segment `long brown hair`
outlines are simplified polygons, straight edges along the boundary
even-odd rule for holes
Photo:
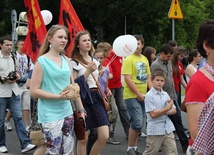
[[[150,46],[148,46],[144,49],[143,54],[146,58],[147,58],[149,62],[149,66],[151,66],[152,60],[151,61],[151,56],[152,54],[156,54],[156,49]]]
[[[184,54],[184,52],[182,48],[183,47],[178,46],[180,47],[176,47],[174,50],[174,52],[172,56],[171,61],[173,72],[174,75],[176,76],[180,76],[180,73],[178,63],[179,59],[178,56],[182,54]]]
[[[70,43],[70,34],[68,30],[65,26],[61,25],[53,25],[48,31],[45,38],[43,43],[40,49],[40,51],[39,56],[43,55],[49,51],[50,47],[50,42],[48,41],[48,37],[51,37],[52,38],[56,32],[56,31],[61,29],[65,30],[68,40],[67,44],[64,50],[66,51]]]
[[[88,62],[84,60],[84,59],[80,53],[79,48],[77,47],[79,44],[80,37],[84,35],[88,34],[91,39],[90,33],[86,30],[82,31],[79,31],[74,38],[74,43],[73,48],[71,52],[71,57],[72,59],[76,59],[84,63],[84,64],[88,64]],[[89,55],[92,56],[91,54],[92,52],[90,51],[93,51],[93,46],[91,46],[91,50],[89,51]]]

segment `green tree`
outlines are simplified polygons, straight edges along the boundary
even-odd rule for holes
[[[172,23],[170,18],[169,20],[167,16],[172,0],[163,0],[159,1],[149,0],[102,0],[104,1],[96,0],[70,0],[79,17],[85,29],[89,30],[92,36],[93,40],[98,42],[103,41],[108,41],[109,43],[113,43],[114,39],[120,35],[127,34],[142,34],[145,39],[145,46],[152,46],[159,50],[161,46],[171,40],[172,32]],[[175,20],[175,39],[179,44],[189,49],[193,48],[196,38],[199,26],[206,18],[214,18],[214,0],[180,0],[180,3],[184,17],[184,20]],[[11,24],[10,13],[11,9],[16,9],[17,14],[25,10],[24,1],[6,0],[2,0],[0,4],[1,8],[0,13],[1,13],[0,22],[0,34],[11,34]],[[59,16],[59,8],[60,0],[52,0],[50,1],[38,0],[41,10],[50,10],[53,15],[53,21],[46,27],[49,28],[53,24],[57,24]],[[126,26],[124,25],[126,20]]]

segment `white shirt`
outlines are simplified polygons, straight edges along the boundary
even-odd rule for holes
[[[192,67],[194,71],[194,73],[198,70],[191,64],[187,65],[191,67]],[[186,76],[187,84],[190,80],[190,77],[186,74]]]
[[[14,69],[14,62],[10,54],[10,56],[4,56],[0,50],[0,76],[3,77],[7,77],[9,73],[9,72],[14,71],[15,67]],[[19,95],[19,90],[18,86],[16,82],[12,83],[7,83],[7,82],[4,84],[0,83],[0,97],[12,97],[12,92],[16,93],[15,94],[15,95]]]
[[[28,59],[26,54],[19,54],[17,51],[16,53],[18,66],[17,70],[22,78],[24,76],[27,74],[28,70],[28,66],[29,62],[28,64]]]
[[[79,77],[85,73],[86,69],[86,68],[79,63],[78,63],[75,61],[71,61],[71,65],[73,68],[73,69],[77,71],[78,75],[78,77]],[[96,82],[94,80],[92,76],[93,75],[89,75],[89,76],[86,81],[89,86],[89,88],[97,88]],[[94,71],[93,74],[97,81],[98,81],[98,75],[99,73],[98,69]],[[93,62],[96,63],[97,69],[99,65],[100,64],[97,60],[93,58]]]

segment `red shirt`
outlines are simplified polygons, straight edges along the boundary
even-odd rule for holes
[[[179,92],[180,76],[181,75],[185,74],[184,73],[184,71],[182,63],[179,61],[178,60],[178,65],[180,74],[176,75],[173,74],[174,87],[176,92]]]
[[[197,102],[202,103],[204,104],[209,97],[214,91],[214,82],[207,77],[199,70],[192,76],[188,84],[187,83],[186,92],[186,102],[188,105],[188,102],[193,103]]]
[[[108,63],[109,65],[110,70],[110,72],[113,76],[113,78],[108,81],[108,86],[110,89],[113,88],[118,88],[122,87],[121,76],[122,61],[122,57],[121,57],[114,55],[116,54],[112,51],[111,50],[110,56],[106,58],[103,64],[105,67]],[[112,59],[114,57],[116,56],[117,57],[113,60],[113,62]],[[110,65],[109,62],[109,61],[111,61]]]
[[[199,70],[192,76],[188,84],[187,83],[186,92],[186,104],[197,103],[205,104],[206,101],[212,93],[213,91],[214,93],[214,82],[212,81],[208,78]],[[188,145],[192,146],[193,142],[191,138]]]

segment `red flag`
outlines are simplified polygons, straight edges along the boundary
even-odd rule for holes
[[[77,32],[81,30],[84,30],[84,28],[81,23],[70,1],[71,0],[61,0],[60,5],[60,11],[59,20],[59,24],[66,26],[69,30],[70,32],[70,36],[71,42],[67,49],[66,54],[68,56],[70,56],[73,44],[73,39]]]
[[[24,42],[23,49],[22,47],[23,52],[29,56],[32,60],[34,62],[35,62],[38,56],[39,52],[39,48],[40,48],[42,44],[44,39],[47,32],[46,27],[44,23],[43,19],[40,12],[40,8],[37,0],[24,0],[25,6],[27,10],[28,28],[29,29],[28,32],[27,36]]]

